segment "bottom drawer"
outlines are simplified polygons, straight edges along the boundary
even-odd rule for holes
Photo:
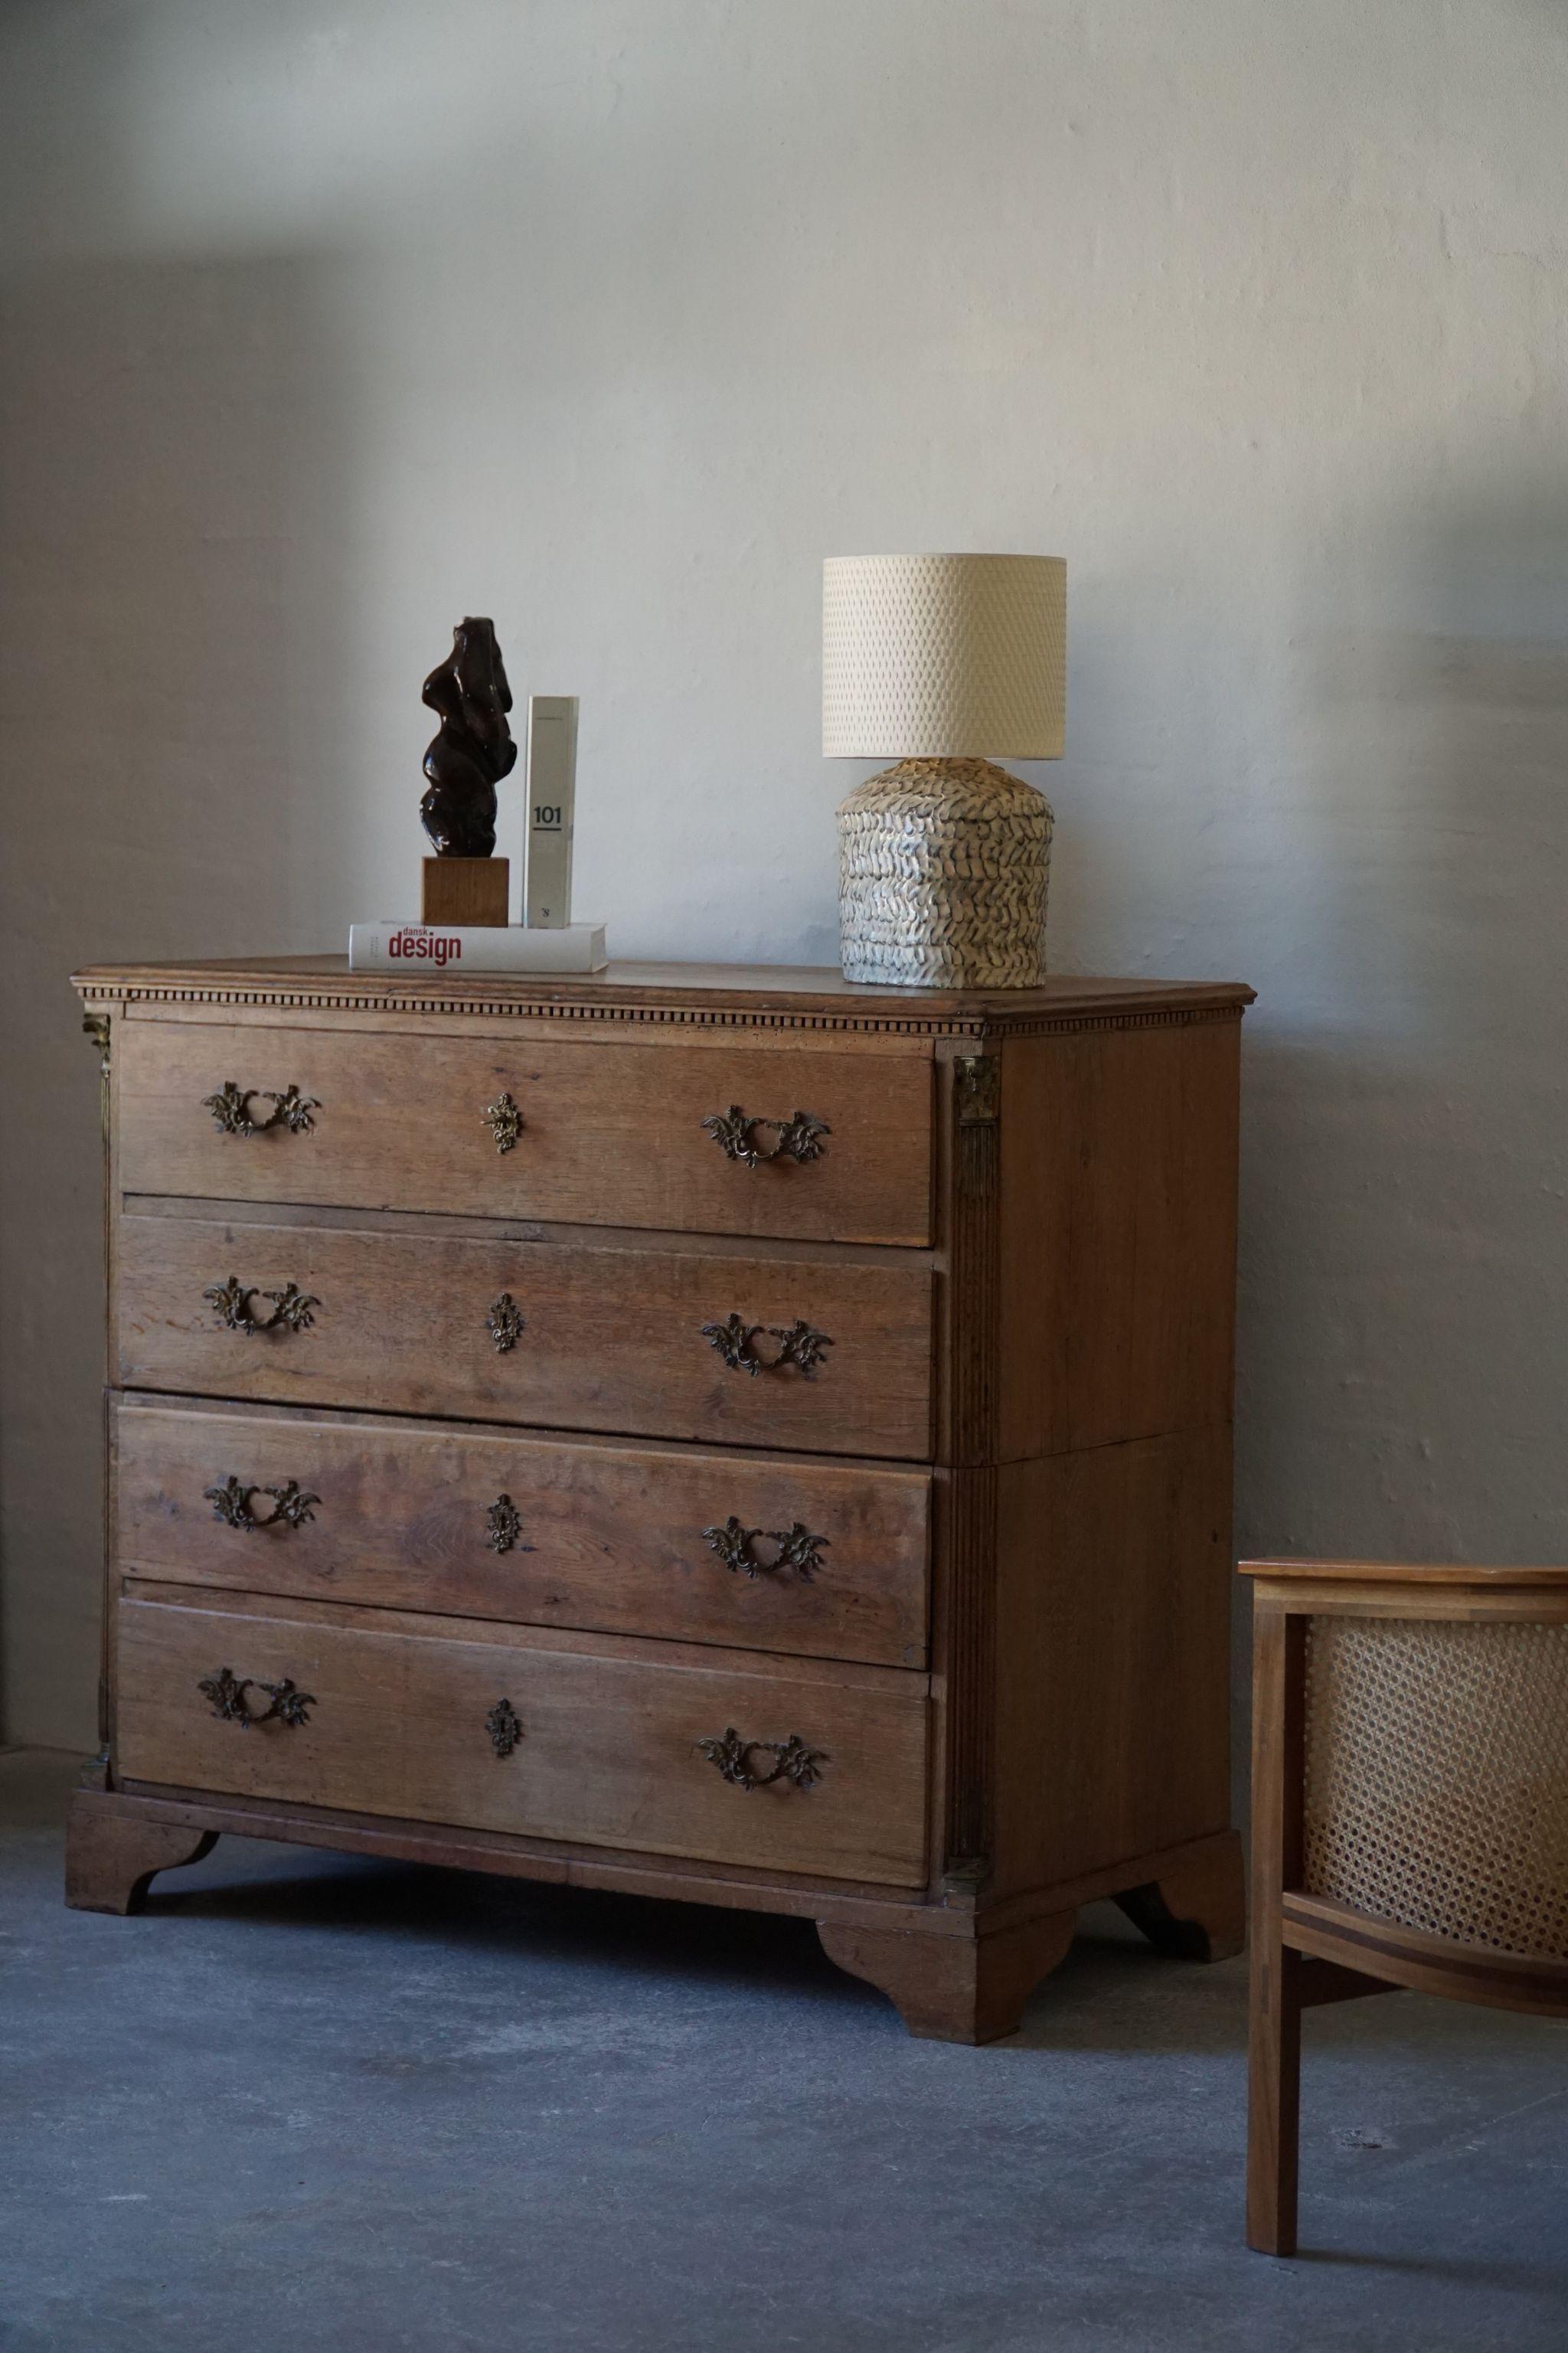
[[[924,1882],[927,1705],[923,1679],[894,1671],[818,1667],[735,1653],[552,1634],[493,1637],[462,1620],[406,1618],[367,1626],[353,1612],[250,1606],[213,1609],[131,1590],[117,1615],[117,1767],[123,1778],[792,1872],[910,1885]]]

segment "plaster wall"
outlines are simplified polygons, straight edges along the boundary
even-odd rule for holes
[[[1039,780],[1058,807],[1052,953],[1060,968],[1249,978],[1261,994],[1247,1027],[1237,1537],[1242,1547],[1526,1560],[1568,1557],[1564,891],[1568,734],[1567,17],[1539,0],[12,0],[0,21],[0,704],[5,748],[4,1192],[0,1198],[0,1549],[8,1737],[83,1746],[93,1739],[100,1357],[96,1076],[64,978],[74,961],[336,946],[350,919],[412,907],[424,676],[463,611],[494,614],[517,689],[582,695],[578,902],[625,955],[832,962],[836,950],[833,807],[866,767],[818,757],[818,576],[824,554],[974,547],[1064,554],[1070,579],[1068,754]]]

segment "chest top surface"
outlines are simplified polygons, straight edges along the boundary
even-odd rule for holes
[[[349,971],[346,956],[321,955],[90,966],[73,976],[86,1002],[94,1006],[225,1005],[331,1010],[394,1010],[558,1019],[570,1024],[612,1021],[706,1027],[756,1027],[965,1037],[1142,1022],[1165,1016],[1237,1015],[1255,994],[1244,984],[1058,975],[1031,988],[994,991],[886,987],[848,982],[833,967],[618,962],[595,976],[405,976]]]

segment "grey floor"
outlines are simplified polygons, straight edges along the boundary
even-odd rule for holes
[[[978,2052],[910,2042],[877,1993],[831,1968],[805,1926],[223,1841],[205,1864],[158,1882],[146,1914],[132,1921],[66,1912],[59,1900],[60,1815],[74,1761],[34,1753],[0,1757],[4,2077],[0,2084],[0,2345],[8,2353],[172,2353],[231,2345],[559,2353],[1105,2353],[1232,2348],[1552,2348],[1568,2347],[1568,2029],[1400,1996],[1328,2010],[1310,2021],[1302,2259],[1283,2264],[1240,2245],[1244,1970],[1161,1962],[1100,1908],[1015,2041]]]

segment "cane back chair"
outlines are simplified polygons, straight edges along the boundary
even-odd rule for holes
[[[1254,1741],[1247,2242],[1261,2252],[1287,2255],[1296,2249],[1300,2012],[1313,2005],[1405,1988],[1553,2018],[1568,2016],[1568,1568],[1429,1567],[1328,1561],[1244,1562],[1254,1593]]]

